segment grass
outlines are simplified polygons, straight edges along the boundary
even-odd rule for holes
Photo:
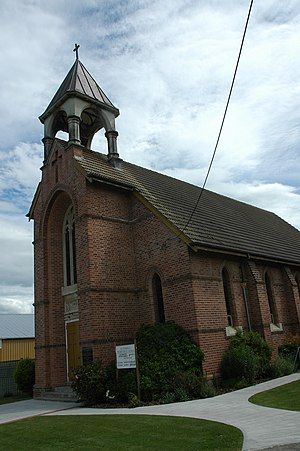
[[[298,380],[272,389],[252,396],[249,400],[250,402],[267,407],[296,411],[300,411],[300,380]]]
[[[177,417],[136,415],[102,415],[100,416],[60,416],[36,417],[0,426],[0,448],[7,451],[56,450],[112,450],[116,451],[123,450],[185,450],[242,450],[243,436],[241,431],[235,427],[211,421]]]
[[[28,396],[24,395],[12,395],[14,396],[9,396],[1,398],[0,399],[0,405],[5,404],[16,402],[18,401],[22,401],[28,399],[32,399]]]

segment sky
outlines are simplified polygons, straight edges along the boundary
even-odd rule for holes
[[[73,44],[78,41],[80,59],[121,113],[115,125],[119,133],[118,150],[123,159],[198,185],[202,184],[212,154],[226,102],[249,5],[247,0],[67,0],[0,0],[0,52],[1,56],[0,89],[0,313],[31,313],[33,308],[33,268],[32,223],[25,217],[41,175],[43,127],[37,118],[45,109],[74,61]],[[300,229],[300,81],[300,2],[296,0],[255,0],[233,94],[220,143],[207,188],[274,212],[296,227]],[[106,153],[106,142],[102,131],[94,137],[92,148]]]

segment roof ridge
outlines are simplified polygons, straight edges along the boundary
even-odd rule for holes
[[[295,231],[300,232],[297,228],[289,223],[283,219],[277,214],[271,211],[232,197],[210,190],[204,188],[204,193],[206,192],[211,194],[215,196],[224,198],[230,201],[236,202],[240,204],[244,205],[248,207],[254,208],[265,213],[276,216],[279,219],[295,229]],[[122,160],[125,165],[132,166],[142,169],[142,170],[151,172],[186,185],[192,186],[194,188],[201,190],[201,186],[182,180],[164,173],[160,172],[129,162],[125,160]],[[103,159],[107,162],[107,155],[101,152],[90,149],[85,149],[84,147],[83,152],[87,151],[90,154],[94,155]],[[135,177],[131,173],[131,177],[139,183]],[[59,141],[66,142],[60,139],[59,139]]]
[[[260,210],[266,212],[270,214],[273,214],[277,216],[276,214],[270,211],[263,208],[229,196],[210,190],[205,188],[203,191],[204,193],[207,192],[216,196],[225,198],[231,201],[237,202]],[[177,181],[191,186],[199,189],[201,191],[202,187],[186,181],[171,176],[151,169],[145,168],[142,167],[144,169],[169,178]],[[125,162],[125,163],[139,167],[140,167],[142,166],[134,165],[133,163]]]
[[[124,160],[122,161],[127,165],[136,167],[159,175],[176,181],[184,184],[189,185],[200,190],[202,189],[201,186],[182,180],[164,173],[153,170]],[[265,209],[238,199],[210,190],[204,188],[204,192],[207,192],[217,196],[222,197],[231,201],[237,202],[247,206],[250,206],[251,208],[255,208],[261,211],[263,211],[276,216],[282,219],[281,217],[275,214],[275,213]],[[89,152],[95,154],[97,157],[97,154],[106,157],[106,154],[90,149],[87,149]]]
[[[80,60],[75,60],[75,61],[71,69],[72,70],[73,68],[73,72],[71,76],[71,80],[69,86],[72,88],[67,90],[70,91],[75,91],[76,81],[77,71],[78,61]]]

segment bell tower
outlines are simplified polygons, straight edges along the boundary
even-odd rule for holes
[[[119,111],[111,102],[79,59],[78,53],[79,45],[75,44],[74,51],[76,55],[76,60],[45,111],[39,118],[44,125],[44,160],[46,161],[57,131],[63,131],[69,134],[69,144],[81,145],[87,148],[90,148],[93,137],[97,131],[104,128],[108,144],[108,156],[109,160],[116,160],[119,156],[117,149],[117,139],[118,133],[115,128],[115,118],[119,116]]]

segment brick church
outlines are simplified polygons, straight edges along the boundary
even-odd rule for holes
[[[36,346],[36,378],[35,397],[42,397],[47,390],[62,386],[71,378],[72,370],[83,363],[98,360],[108,364],[115,356],[115,344],[131,343],[141,323],[174,321],[184,327],[205,353],[204,369],[208,374],[217,373],[221,356],[231,336],[238,330],[258,330],[275,350],[284,340],[287,334],[299,332],[300,306],[300,232],[275,214],[209,191],[204,191],[198,208],[188,224],[188,219],[199,195],[200,188],[122,160],[118,152],[115,121],[119,112],[78,58],[40,119],[44,126],[44,158],[41,181],[38,186],[28,216],[34,223]],[[107,141],[107,154],[91,150],[91,142],[96,132],[104,128]],[[59,131],[68,132],[68,142],[55,137]]]

